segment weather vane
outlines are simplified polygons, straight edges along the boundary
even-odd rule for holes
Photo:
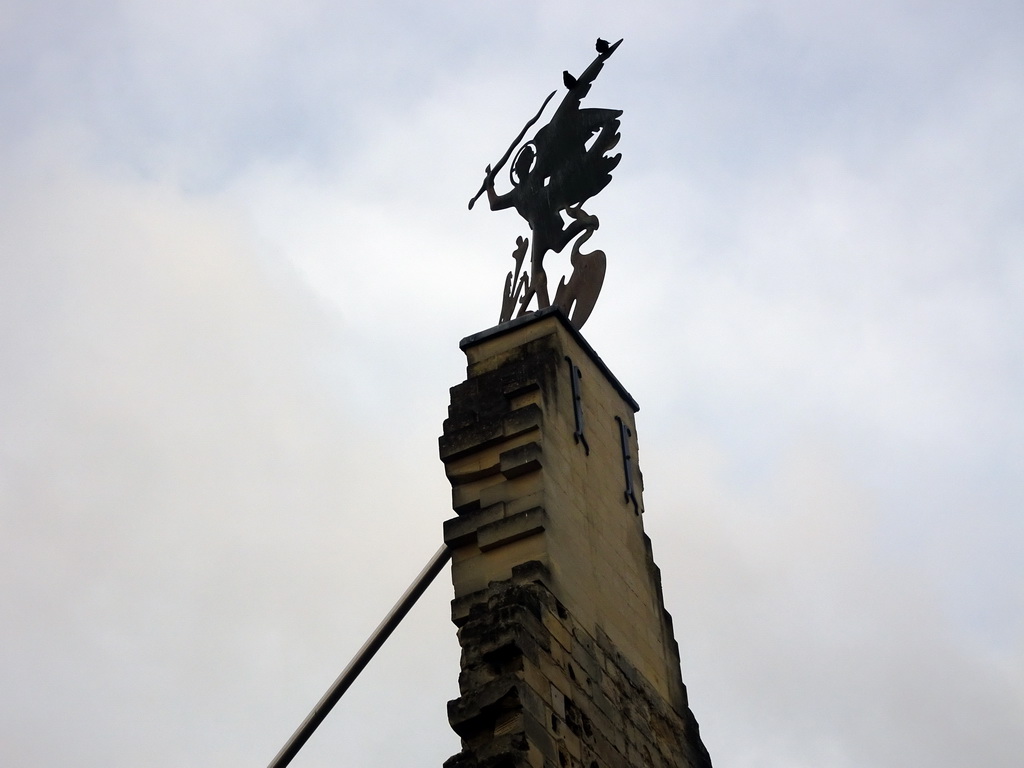
[[[584,253],[580,249],[599,226],[598,218],[583,211],[582,204],[600,192],[611,180],[611,172],[621,160],[621,154],[606,156],[618,143],[621,110],[580,108],[580,104],[605,63],[623,40],[611,44],[599,38],[596,43],[597,57],[577,79],[566,70],[562,76],[567,91],[549,123],[518,149],[508,172],[512,190],[503,194],[496,193],[493,180],[557,92],[552,92],[494,167],[487,166],[482,186],[469,203],[469,209],[485,191],[492,211],[514,207],[529,225],[533,240],[519,236],[513,255],[516,271],[507,273],[499,323],[526,313],[535,297],[538,309],[554,305],[563,311],[575,328],[581,328],[593,309],[605,276],[606,258],[602,250]],[[559,253],[575,238],[570,259],[573,270],[567,282],[563,276],[551,300],[543,260],[548,251]],[[530,250],[530,273],[521,270],[528,246]]]

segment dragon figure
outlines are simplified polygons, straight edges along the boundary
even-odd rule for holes
[[[591,313],[605,276],[605,255],[603,251],[581,252],[580,247],[600,225],[597,218],[585,212],[581,206],[607,186],[622,154],[607,155],[618,143],[621,110],[581,108],[580,104],[606,61],[622,41],[611,44],[599,39],[596,46],[598,55],[578,79],[567,71],[562,74],[567,91],[549,123],[537,131],[532,139],[520,147],[510,167],[511,190],[501,195],[495,191],[494,178],[555,94],[550,94],[537,114],[526,125],[495,167],[487,166],[482,187],[469,204],[470,208],[485,191],[492,211],[514,207],[530,226],[532,241],[519,236],[513,255],[517,269],[507,275],[499,323],[510,320],[518,303],[518,315],[523,315],[536,297],[538,310],[552,305],[542,260],[549,251],[559,253],[578,236],[570,259],[574,270],[567,283],[563,277],[555,293],[554,302],[578,330]],[[528,245],[530,252],[530,274],[520,273]]]

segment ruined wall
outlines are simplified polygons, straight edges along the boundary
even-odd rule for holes
[[[463,650],[460,698],[449,705],[450,722],[463,739],[463,751],[445,764],[451,768],[477,766],[585,766],[710,766],[688,705],[670,618],[663,606],[660,578],[642,522],[642,478],[637,457],[634,401],[577,332],[556,312],[546,311],[462,341],[469,362],[467,382],[452,388],[452,402],[439,444],[458,516],[445,524],[445,540],[453,550],[454,616]]]

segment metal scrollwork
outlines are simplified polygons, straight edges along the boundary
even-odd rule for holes
[[[598,55],[578,79],[568,72],[562,73],[567,92],[548,124],[538,130],[533,139],[519,146],[531,126],[536,123],[556,91],[549,95],[535,116],[529,120],[496,166],[486,168],[484,182],[469,204],[470,209],[485,191],[491,210],[515,208],[531,228],[531,238],[518,237],[514,256],[516,268],[507,274],[499,323],[527,313],[535,299],[538,309],[554,305],[568,317],[573,326],[580,329],[593,310],[604,279],[607,258],[601,249],[583,253],[581,247],[599,227],[598,218],[585,212],[581,206],[611,182],[611,171],[618,165],[622,154],[606,155],[618,144],[621,110],[581,108],[580,104],[607,60],[622,41],[611,44],[599,39],[596,46]],[[551,300],[543,261],[548,251],[559,253],[575,239],[570,259],[573,270],[567,282],[563,276]],[[509,173],[512,190],[499,195],[494,185],[496,175],[517,148]],[[530,250],[529,274],[522,268],[528,246]]]

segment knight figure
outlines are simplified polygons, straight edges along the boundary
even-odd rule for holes
[[[562,310],[574,327],[580,328],[590,315],[604,279],[606,257],[601,250],[584,253],[579,248],[599,226],[598,219],[582,210],[582,205],[606,187],[622,155],[606,156],[618,143],[621,110],[581,108],[580,104],[606,61],[622,41],[611,44],[598,39],[596,58],[577,79],[568,72],[562,74],[567,91],[549,123],[537,131],[532,140],[518,146],[529,128],[536,122],[553,93],[493,169],[488,165],[481,190],[470,202],[470,209],[481,193],[486,192],[491,210],[514,208],[530,226],[532,243],[520,236],[513,254],[517,268],[507,276],[499,323],[511,319],[518,303],[518,316],[527,312],[535,297],[538,309],[554,305]],[[567,283],[563,277],[551,299],[543,261],[549,251],[559,253],[576,238],[570,257],[573,271]],[[509,169],[510,191],[500,195],[495,189],[495,176],[516,147],[520,146]],[[520,271],[529,245],[530,265],[528,274]]]

